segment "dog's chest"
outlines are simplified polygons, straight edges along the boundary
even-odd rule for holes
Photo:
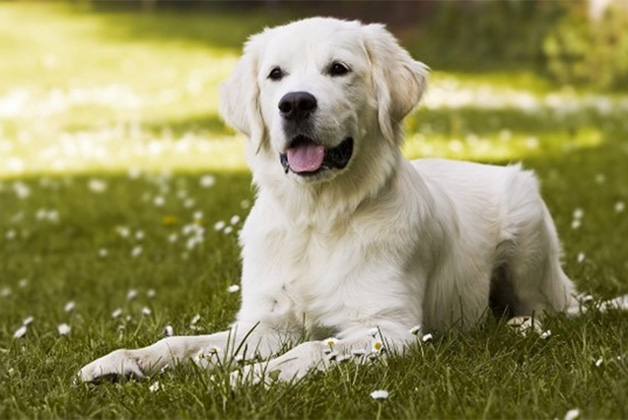
[[[274,303],[272,308],[274,315],[287,316],[311,329],[334,327],[346,306],[344,289],[347,281],[351,280],[352,273],[356,272],[355,263],[361,259],[358,255],[361,248],[352,238],[351,232],[345,229],[331,232],[319,232],[310,228],[280,232],[274,232],[266,237],[265,246],[262,252],[265,256],[258,261],[267,261],[265,270],[268,274],[264,277],[274,282],[273,287],[266,289]]]

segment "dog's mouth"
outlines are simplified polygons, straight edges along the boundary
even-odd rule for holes
[[[331,148],[326,148],[322,145],[311,139],[302,135],[297,135],[291,142],[286,152],[280,154],[280,161],[286,173],[290,171],[301,176],[309,176],[317,174],[325,170],[334,169],[342,169],[346,167],[353,154],[353,138],[349,137],[342,141],[338,146]]]

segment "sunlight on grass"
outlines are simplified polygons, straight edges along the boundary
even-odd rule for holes
[[[60,5],[5,4],[0,7],[0,77],[5,82],[0,88],[0,178],[40,173],[115,172],[135,168],[147,170],[239,170],[245,168],[244,139],[225,127],[218,114],[218,85],[227,78],[237,59],[243,40],[263,26],[263,18],[183,14],[87,13],[79,8]],[[408,120],[404,153],[411,158],[434,156],[487,161],[504,161],[600,145],[605,137],[598,127],[577,122],[581,115],[628,112],[628,99],[550,90],[530,74],[518,75],[512,84],[504,74],[473,76],[435,72],[423,105]],[[547,113],[553,115],[554,129],[539,132],[537,124],[514,128],[509,125],[526,119],[543,122]],[[496,111],[510,108],[515,114],[509,121],[493,123]],[[481,133],[468,126],[478,119],[489,120]],[[563,127],[576,124],[577,128],[568,132]],[[440,127],[439,120],[448,120]]]

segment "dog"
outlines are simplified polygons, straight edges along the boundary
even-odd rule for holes
[[[471,328],[479,323],[491,307],[509,313],[518,329],[537,325],[547,313],[578,313],[581,307],[574,285],[561,268],[559,242],[554,223],[541,197],[535,175],[517,165],[502,167],[439,159],[405,160],[400,151],[403,118],[417,106],[427,86],[428,67],[412,58],[384,26],[329,18],[311,18],[266,30],[250,38],[232,75],[221,87],[221,113],[227,122],[248,137],[246,154],[257,190],[256,200],[240,234],[242,250],[242,304],[232,328],[212,335],[169,337],[145,348],[115,351],[81,368],[78,378],[89,383],[108,376],[144,377],[190,358],[207,370],[229,359],[258,360],[233,373],[235,379],[290,381],[344,359],[368,360],[385,352],[401,352],[417,341],[417,334]],[[613,304],[628,306],[626,297]]]

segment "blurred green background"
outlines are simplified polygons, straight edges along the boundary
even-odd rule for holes
[[[409,157],[434,156],[500,161],[598,144],[604,139],[599,126],[570,122],[557,126],[556,120],[587,108],[602,112],[627,111],[628,63],[628,11],[624,1],[491,1],[379,2],[375,1],[307,2],[262,1],[256,2],[155,1],[121,2],[82,1],[0,3],[0,177],[11,177],[34,173],[58,173],[126,170],[131,167],[156,170],[243,169],[243,141],[223,124],[218,114],[218,84],[228,76],[248,35],[270,26],[313,14],[385,22],[415,57],[433,68],[431,86],[423,106],[408,119],[408,139],[404,150]],[[539,118],[547,130],[531,130],[529,118]]]

